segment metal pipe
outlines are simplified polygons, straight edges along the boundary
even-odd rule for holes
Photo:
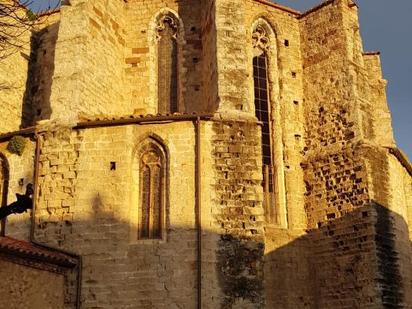
[[[81,309],[81,300],[82,278],[82,257],[76,253],[66,250],[49,246],[36,241],[35,236],[35,214],[37,206],[38,201],[39,175],[40,162],[41,146],[41,137],[35,130],[34,135],[35,135],[36,147],[34,169],[34,183],[33,206],[31,216],[30,242],[37,246],[38,246],[47,250],[58,252],[69,256],[77,260],[77,274],[76,305],[76,309]]]
[[[3,156],[0,152],[0,169],[1,169],[0,173],[2,174],[3,178],[4,179],[0,179],[3,183],[0,184],[1,189],[0,192],[0,203],[1,203],[0,207],[6,207],[7,205],[8,192],[9,182],[9,177],[10,177],[9,173],[10,171],[8,163],[5,156]],[[6,219],[1,220],[1,224],[0,235],[2,237],[6,235],[6,220],[8,219],[4,218]]]
[[[19,135],[23,136],[32,135],[35,133],[36,127],[30,127],[28,128],[27,128],[11,132],[9,132],[4,134],[0,134],[0,141],[8,140],[9,139],[15,136]]]
[[[200,117],[198,117],[194,123],[195,125],[195,161],[195,194],[196,198],[195,205],[196,224],[197,234],[197,308],[200,309],[202,308],[202,236],[201,197],[201,145],[200,122]]]

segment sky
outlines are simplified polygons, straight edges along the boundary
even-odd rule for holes
[[[412,0],[358,0],[361,27],[360,27],[365,51],[381,51],[381,57],[384,75],[384,78],[389,81],[387,91],[389,106],[392,113],[392,122],[398,147],[400,148],[412,159],[412,73],[412,19],[410,16],[412,12]],[[322,2],[321,0],[276,0],[277,3],[289,6],[298,10],[304,11]],[[37,10],[47,8],[50,2],[51,7],[55,6],[58,0],[33,0],[32,7]]]

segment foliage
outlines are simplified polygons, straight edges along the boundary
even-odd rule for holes
[[[7,150],[11,153],[17,154],[17,155],[21,156],[23,153],[26,146],[27,142],[25,138],[21,136],[14,136],[9,142],[7,148]]]
[[[26,15],[28,19],[28,20],[33,21],[35,21],[38,17],[38,15],[31,10],[30,9],[26,11]]]

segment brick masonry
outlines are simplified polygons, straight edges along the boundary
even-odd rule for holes
[[[351,0],[330,0],[304,14],[262,0],[164,0],[71,0],[32,37],[30,58],[23,60],[18,54],[0,63],[10,71],[12,66],[18,89],[1,92],[0,135],[32,123],[37,125],[37,135],[27,136],[28,146],[21,158],[6,151],[9,135],[0,136],[0,150],[9,167],[9,202],[29,183],[34,181],[35,137],[39,137],[38,204],[35,216],[35,238],[45,243],[83,255],[82,308],[300,308],[410,308],[412,304],[411,232],[412,218],[411,165],[396,148],[378,53],[363,53],[356,6]],[[151,139],[162,145],[167,155],[167,185],[165,209],[165,239],[152,241],[138,240],[139,168],[137,156],[139,145]],[[252,32],[259,22],[270,28],[268,62],[269,112],[275,187],[272,208],[277,220],[268,220],[263,208],[261,145],[261,125],[255,119],[252,58],[253,54]],[[177,29],[178,61],[178,105],[180,113],[205,112],[214,115],[196,125],[195,119],[174,121],[166,116],[159,121],[152,117],[158,110],[156,22],[163,13],[174,17]],[[31,215],[27,214],[9,218],[6,233],[21,239],[28,239]],[[67,286],[66,308],[73,308],[75,283],[72,279]],[[89,127],[83,125],[86,120],[102,120]],[[131,124],[132,119],[142,119],[145,123]]]

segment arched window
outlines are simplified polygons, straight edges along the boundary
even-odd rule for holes
[[[8,186],[9,178],[9,172],[8,165],[5,158],[0,154],[0,204],[1,202],[0,207],[3,207],[7,205]],[[5,224],[4,220],[1,224],[1,234],[4,235]]]
[[[160,145],[155,141],[149,138],[143,145],[140,152],[139,166],[140,174],[140,197],[139,214],[138,239],[142,240],[147,239],[162,239],[163,235],[165,222],[166,182],[166,158],[165,153]]]
[[[262,149],[263,181],[265,192],[273,192],[273,172],[271,136],[270,113],[269,84],[268,86],[268,63],[269,37],[266,30],[263,26],[257,25],[254,30],[252,35],[253,43],[253,67],[254,89],[254,98],[255,114],[259,121],[261,121],[263,125],[262,130],[262,137],[261,141]]]
[[[178,111],[178,62],[178,46],[177,42],[178,30],[178,23],[174,17],[170,14],[166,14],[161,16],[158,20],[156,29],[156,33],[158,42],[157,48],[158,62],[157,60],[158,70],[157,74],[158,76],[158,113],[174,113]]]

